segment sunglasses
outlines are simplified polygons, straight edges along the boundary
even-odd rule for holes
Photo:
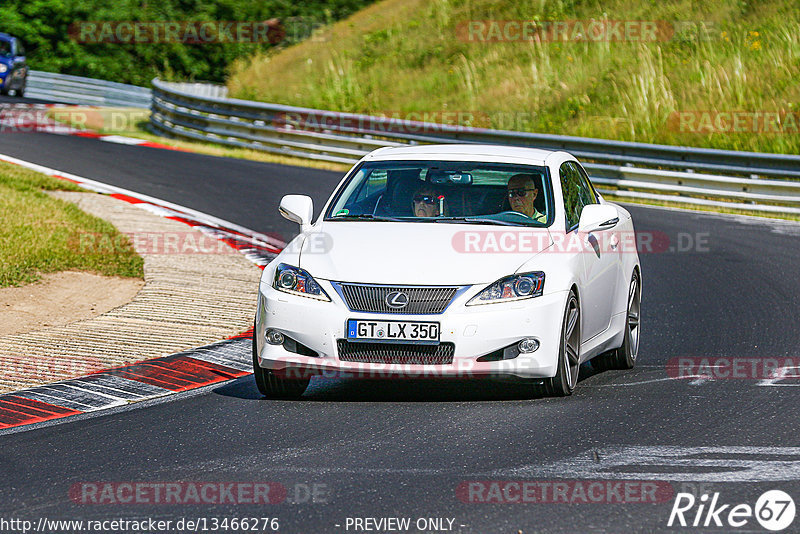
[[[420,195],[412,197],[415,203],[423,203],[431,205],[436,204],[438,200],[438,197],[426,195]]]
[[[518,197],[525,198],[530,191],[539,191],[536,189],[528,189],[521,188],[517,189],[508,189],[508,197],[511,198]]]

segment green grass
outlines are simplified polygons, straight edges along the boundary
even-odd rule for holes
[[[307,41],[275,53],[261,53],[235,64],[228,82],[233,97],[334,110],[380,114],[460,111],[473,113],[473,125],[515,130],[669,144],[784,153],[800,153],[800,134],[796,128],[780,132],[694,133],[680,131],[673,113],[683,111],[800,113],[800,11],[793,0],[711,0],[704,2],[685,0],[634,2],[619,0],[576,0],[513,2],[490,0],[385,0],[331,26],[326,41]],[[590,19],[689,22],[669,40],[642,42],[468,42],[458,37],[458,26],[472,20],[586,20]]]
[[[253,149],[229,146],[210,142],[165,137],[152,133],[146,122],[140,122],[135,131],[128,131],[124,135],[162,144],[179,149],[208,155],[241,159],[286,165],[305,167],[336,171],[344,173],[350,169],[351,165],[282,155]]]
[[[88,271],[111,276],[143,278],[143,260],[134,251],[127,237],[119,233],[111,224],[81,211],[73,204],[49,196],[45,191],[63,190],[81,191],[77,186],[15,165],[0,162],[0,287],[17,286],[36,281],[44,273],[72,270]],[[91,243],[108,243],[116,246],[85,246],[89,241],[85,238],[90,235]]]
[[[150,110],[138,108],[122,107],[91,107],[76,105],[51,107],[47,112],[48,117],[58,122],[80,129],[86,129],[105,135],[128,135],[138,130],[138,124],[149,121]]]

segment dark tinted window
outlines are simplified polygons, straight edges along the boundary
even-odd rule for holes
[[[344,219],[362,216],[390,217],[409,221],[434,218],[472,218],[507,224],[545,226],[551,222],[552,200],[550,177],[545,167],[515,164],[462,161],[401,161],[364,162],[351,176],[339,191],[326,214],[326,219]],[[532,182],[531,189],[537,189],[537,194],[527,193],[533,206],[532,214],[516,212],[511,209],[507,184],[513,178],[523,174]],[[419,203],[436,204],[428,210],[431,214],[420,215],[416,209]]]
[[[596,197],[587,177],[579,171],[579,167],[570,161],[562,163],[559,172],[562,188],[566,218],[566,227],[568,231],[574,228],[579,222],[582,211],[584,206],[597,203]]]
[[[599,203],[599,198],[597,192],[587,174],[585,170],[580,164],[576,165],[572,162],[581,174],[583,181],[587,184],[593,198],[594,199],[592,203]]]

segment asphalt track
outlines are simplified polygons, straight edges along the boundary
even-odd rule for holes
[[[666,364],[676,357],[782,358],[800,356],[799,225],[631,206],[638,232],[651,231],[668,240],[673,250],[641,254],[644,283],[642,344],[635,371],[595,373],[586,365],[574,397],[562,399],[537,399],[520,387],[497,383],[458,381],[382,381],[315,379],[302,401],[290,402],[261,400],[251,376],[156,402],[0,436],[0,518],[97,519],[278,517],[281,532],[354,532],[346,518],[373,517],[454,518],[453,531],[481,533],[560,532],[764,531],[753,519],[745,528],[667,528],[673,497],[659,503],[511,504],[462,503],[455,489],[466,481],[618,480],[625,477],[666,482],[674,492],[693,489],[720,493],[721,502],[753,504],[766,489],[780,489],[800,499],[800,451],[797,379],[767,384],[756,379],[670,380]],[[276,213],[281,194],[310,193],[318,209],[341,176],[337,173],[108,143],[90,139],[32,133],[0,135],[1,153],[148,194],[200,210],[256,230],[289,237],[296,229]],[[71,501],[68,490],[77,482],[271,481],[283,484],[290,493],[286,502],[271,505],[131,504],[86,505]],[[326,491],[314,503],[304,499],[311,483]],[[669,460],[670,450],[688,455],[689,463]],[[760,469],[769,474],[766,481],[752,474]],[[620,464],[608,464],[613,457],[629,458]],[[800,530],[800,519],[786,532]]]

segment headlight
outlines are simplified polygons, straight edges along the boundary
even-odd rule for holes
[[[281,263],[277,267],[273,284],[273,288],[288,293],[330,302],[330,298],[309,273],[302,269]]]
[[[507,302],[541,296],[543,292],[545,274],[542,272],[532,272],[506,277],[495,282],[487,287],[470,300],[467,305],[476,305],[493,303],[498,302]]]
[[[0,73],[4,73],[8,70],[8,66],[4,64],[0,63]]]

